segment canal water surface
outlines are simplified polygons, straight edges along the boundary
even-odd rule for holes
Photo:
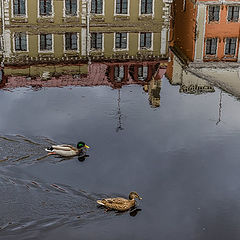
[[[216,88],[214,92],[203,94],[191,94],[181,93],[178,86],[172,86],[164,76],[161,81],[160,96],[157,106],[153,107],[148,94],[141,85],[129,85],[116,89],[107,86],[81,87],[68,86],[60,88],[39,88],[23,87],[0,90],[0,204],[0,239],[14,239],[150,239],[186,240],[239,239],[240,231],[240,168],[239,153],[240,127],[239,100]],[[107,212],[95,203],[98,198],[117,196],[128,197],[129,191],[136,191],[143,198],[132,212],[119,213],[112,211]],[[81,140],[85,141],[90,147],[86,161],[80,161],[76,158],[66,159],[46,155],[45,148],[53,143],[64,143],[75,144]]]

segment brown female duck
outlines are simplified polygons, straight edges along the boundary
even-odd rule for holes
[[[119,211],[126,211],[135,206],[136,202],[135,198],[136,199],[137,197],[140,201],[142,198],[135,192],[131,192],[129,195],[129,199],[121,198],[110,198],[99,200],[97,200],[97,203],[104,206],[108,209],[111,209]]]

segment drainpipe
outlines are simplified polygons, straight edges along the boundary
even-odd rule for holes
[[[91,8],[90,4],[90,0],[87,0],[87,11],[86,22],[87,34],[86,32],[87,37],[86,35],[87,39],[86,50],[87,57],[89,61],[89,63],[91,62],[90,55],[90,8]]]
[[[3,69],[4,65],[4,55],[5,57],[4,48],[5,50],[4,45],[5,45],[4,42],[5,24],[5,20],[4,11],[4,0],[1,0],[1,7],[2,23],[2,34],[1,38],[2,48],[2,52],[3,50],[2,57],[1,66]]]
[[[240,62],[240,43],[239,41],[238,52],[238,62]]]

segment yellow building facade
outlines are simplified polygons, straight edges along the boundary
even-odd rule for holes
[[[2,37],[1,41],[2,57],[5,66],[18,65],[16,66],[43,64],[53,65],[60,64],[81,64],[88,61],[111,60],[119,61],[126,60],[154,60],[167,58],[169,14],[170,2],[159,0],[52,0],[1,0],[1,31]]]

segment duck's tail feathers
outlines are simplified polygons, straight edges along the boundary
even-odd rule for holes
[[[48,152],[53,152],[54,148],[53,150],[53,147],[49,147],[44,150]]]
[[[104,202],[103,204],[102,200],[97,200],[97,203],[104,206]]]

